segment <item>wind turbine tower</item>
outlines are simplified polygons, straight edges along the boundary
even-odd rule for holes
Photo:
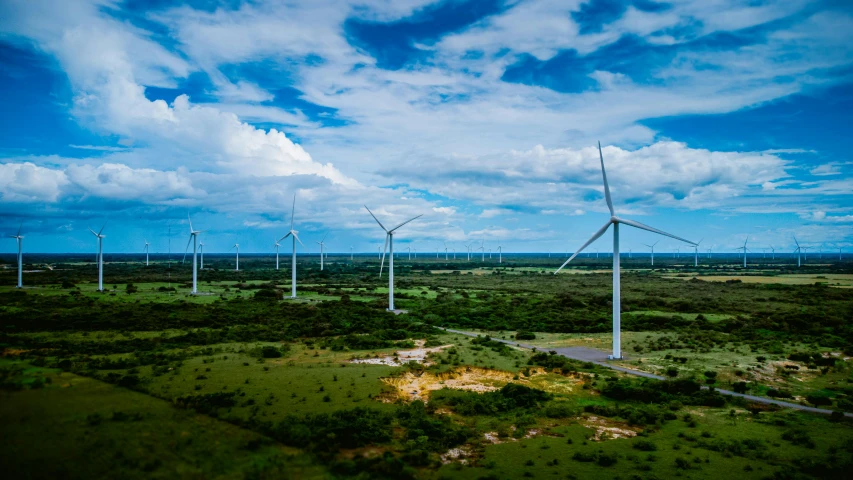
[[[385,244],[385,248],[380,269],[380,278],[381,276],[384,265],[385,250],[387,250],[390,245],[389,266],[389,304],[388,311],[395,311],[393,292],[394,294],[394,289],[393,244],[393,236],[395,231],[406,224],[422,216],[423,215],[418,215],[397,225],[389,230],[385,228],[383,224],[378,220],[365,204],[365,207],[373,218],[386,233]]]
[[[321,272],[324,268],[324,250],[325,244],[324,242],[327,235],[326,233],[321,241],[317,242],[315,241],[320,247]]]
[[[747,269],[747,261],[746,256],[747,258],[747,252],[750,251],[747,247],[748,237],[745,240],[743,247],[739,247],[735,250],[742,250],[743,252],[743,267]]]
[[[499,245],[497,248],[499,255],[499,263],[502,263],[502,246]]]
[[[194,231],[190,218],[188,214],[188,218],[190,230],[190,237],[187,244],[182,262],[183,263],[187,253],[188,247],[192,241],[194,249],[193,252],[193,264],[192,289],[191,294],[197,294],[197,263],[198,235],[204,231]]]
[[[203,241],[199,243],[200,263],[200,270],[203,270],[204,266],[204,260],[203,249],[204,245]]]
[[[611,216],[607,223],[602,227],[565,262],[555,273],[556,274],[588,246],[600,238],[612,224],[613,228],[613,295],[612,299],[613,313],[613,351],[610,359],[622,359],[621,348],[621,299],[620,276],[619,235],[619,225],[624,224],[673,238],[691,245],[696,245],[690,241],[637,222],[616,216],[611,197],[606,175],[601,147],[599,142],[599,151],[606,202],[610,212]]]
[[[18,265],[17,274],[17,283],[16,288],[22,288],[22,242],[24,237],[21,234],[22,223],[16,235],[10,235],[10,237],[16,239],[18,249],[17,260]]]
[[[292,282],[291,284],[292,294],[290,298],[296,299],[296,246],[297,240],[304,249],[304,245],[298,237],[298,231],[294,230],[295,201],[296,195],[294,196],[291,219],[291,228],[289,232],[279,240],[279,242],[291,236],[292,236],[292,266],[291,270],[292,276]]]
[[[792,252],[797,254],[798,267],[802,266],[801,265],[801,253],[803,249],[798,242],[795,237],[793,237],[796,245],[797,245],[797,248]]]
[[[149,266],[149,248],[150,244],[149,244],[146,239],[144,245],[144,250],[146,254],[146,266]]]
[[[236,266],[235,271],[239,271],[239,244],[235,242],[234,246],[231,247],[231,249],[236,249]]]
[[[279,252],[280,244],[274,237],[274,245],[276,257],[276,270],[279,270]]]
[[[654,266],[654,248],[657,243],[659,243],[659,241],[650,245],[646,244],[643,244],[646,246],[650,248],[651,250],[651,266]]]
[[[90,227],[89,231],[98,238],[98,254],[97,258],[98,268],[98,291],[103,291],[103,257],[102,244],[104,236],[102,232],[105,226],[105,223],[99,232],[95,233]]]
[[[698,267],[698,247],[704,239],[702,239],[694,245],[694,267]]]

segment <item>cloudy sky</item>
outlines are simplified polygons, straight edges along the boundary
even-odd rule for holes
[[[296,226],[307,246],[327,233],[331,251],[373,251],[384,236],[361,205],[368,204],[381,220],[396,224],[417,213],[425,215],[398,232],[398,245],[432,252],[445,242],[460,251],[472,240],[507,251],[572,251],[608,219],[595,143],[601,141],[617,213],[725,251],[749,238],[751,244],[790,251],[794,236],[807,244],[853,247],[853,4],[845,1],[673,0],[491,0],[463,1],[391,0],[230,1],[3,0],[0,11],[0,227],[12,234],[23,221],[26,251],[92,252],[96,240],[85,230],[106,224],[106,252],[140,251],[146,237],[153,252],[166,252],[170,227],[175,251],[183,248],[188,212],[197,228],[204,228],[208,252],[223,251],[238,241],[243,252],[270,252],[273,240],[289,230],[291,201],[296,194]],[[622,229],[623,250],[640,251],[657,238],[646,232]],[[657,250],[674,250],[676,243],[664,238]],[[592,248],[611,249],[603,239]],[[11,238],[0,251],[16,248]]]

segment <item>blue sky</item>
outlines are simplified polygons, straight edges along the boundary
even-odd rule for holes
[[[853,9],[848,2],[724,0],[661,2],[649,0],[524,0],[461,1],[321,0],[301,2],[59,0],[11,0],[0,3],[0,227],[13,233],[22,221],[27,252],[88,252],[96,245],[86,228],[106,225],[106,252],[140,251],[145,238],[160,252],[183,247],[188,213],[205,234],[208,252],[224,251],[238,241],[242,252],[271,252],[273,239],[287,232],[292,198],[297,197],[296,224],[308,246],[325,235],[331,251],[373,251],[384,236],[361,205],[366,204],[389,224],[422,213],[424,217],[400,230],[396,245],[426,251],[484,241],[487,247],[507,251],[572,251],[607,220],[595,143],[602,142],[617,213],[721,250],[731,250],[749,236],[751,244],[790,251],[795,235],[803,244],[853,248],[853,138]],[[643,251],[654,235],[627,229],[622,234],[622,250]],[[657,249],[673,250],[678,244],[663,239]],[[10,252],[16,247],[10,239],[0,250]],[[611,249],[603,239],[591,248]]]

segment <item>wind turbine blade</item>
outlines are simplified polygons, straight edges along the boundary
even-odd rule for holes
[[[389,241],[390,234],[386,234],[385,243],[383,250],[382,261],[381,260],[380,273],[380,277],[382,276],[382,272],[384,267],[384,262],[388,244],[388,239]]]
[[[291,230],[293,230],[294,221],[295,211],[295,204],[296,194],[294,194],[292,211],[291,220]]]
[[[390,230],[390,232],[394,232],[395,230],[412,221],[424,215],[422,214],[420,214],[398,225]]]
[[[20,237],[20,235],[22,227],[22,222],[19,226],[19,229],[16,235],[18,237]]]
[[[697,245],[694,242],[662,231],[654,228],[635,221],[620,218],[616,218],[618,222],[633,226],[637,228],[643,229],[651,232],[656,233],[676,239],[692,245]]]
[[[98,235],[97,233],[90,228],[87,229],[93,234],[93,235],[97,237]]]
[[[797,246],[799,250],[800,246],[796,238],[797,237],[793,237],[796,245],[797,245]]]
[[[190,237],[186,246],[183,258],[181,263],[184,263],[188,249],[189,246],[192,241],[193,236],[191,234]]]
[[[105,227],[105,222],[102,227],[98,233],[98,235],[101,235],[102,232]]]
[[[614,216],[615,214],[608,183],[607,179],[603,160],[603,156],[601,146],[599,141],[598,146],[600,156],[600,160],[604,185],[605,197],[611,216]]]
[[[293,235],[300,244],[301,245],[304,247],[305,247],[303,243],[301,241],[296,233],[293,233]]]
[[[188,216],[188,220],[191,232],[193,232],[194,231],[191,221],[189,213]]]
[[[277,241],[277,242],[281,242],[281,241],[286,239],[287,238],[291,235],[291,232],[290,232],[284,236]]]
[[[326,233],[320,243],[323,243],[327,237],[328,233]]]
[[[588,241],[584,244],[563,264],[553,273],[556,274],[578,255],[588,246],[602,236],[613,222],[609,220],[605,225],[598,230]]]
[[[364,205],[370,214],[374,219],[387,234],[388,231],[380,221],[375,216],[369,208]]]

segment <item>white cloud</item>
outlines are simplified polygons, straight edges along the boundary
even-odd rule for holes
[[[38,166],[32,163],[26,163],[14,163],[0,164],[0,196],[4,202],[28,203],[37,202],[52,202],[58,199],[64,187],[70,183],[64,172]]]

